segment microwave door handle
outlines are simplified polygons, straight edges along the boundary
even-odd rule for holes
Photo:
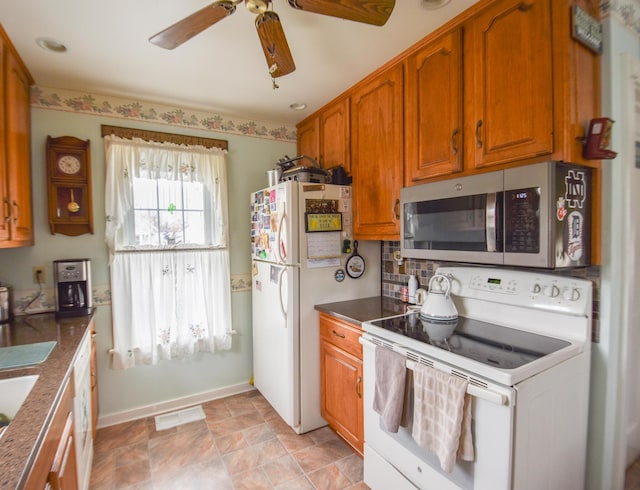
[[[498,193],[488,193],[486,203],[486,220],[485,224],[487,248],[488,252],[497,252],[497,214],[496,210]]]

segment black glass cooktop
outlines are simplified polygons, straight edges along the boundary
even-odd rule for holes
[[[514,369],[570,345],[567,341],[463,317],[451,322],[435,322],[425,320],[416,312],[397,317],[386,318],[370,322],[373,326],[434,346],[497,368]]]

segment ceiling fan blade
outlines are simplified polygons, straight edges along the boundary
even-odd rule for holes
[[[182,44],[193,37],[222,19],[232,14],[236,8],[234,2],[223,0],[215,2],[185,18],[151,37],[149,41],[153,44],[166,49],[173,49]]]
[[[257,16],[255,23],[256,27],[271,76],[275,78],[291,73],[295,70],[295,64],[293,59],[278,15],[272,11],[267,11]]]
[[[288,0],[290,5],[295,9],[331,16],[341,18],[357,22],[381,26],[385,24],[390,16],[395,5],[395,0]]]

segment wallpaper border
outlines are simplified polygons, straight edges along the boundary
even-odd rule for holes
[[[610,15],[617,20],[636,35],[636,37],[640,38],[640,0],[602,0],[600,3],[600,8],[603,18]]]
[[[31,90],[31,106],[37,108],[112,117],[117,119],[156,123],[179,127],[283,141],[296,142],[296,127],[284,124],[280,125],[214,113],[182,108],[155,102],[144,101],[133,99],[39,86],[34,86]]]

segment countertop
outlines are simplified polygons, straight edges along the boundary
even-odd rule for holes
[[[407,310],[408,304],[396,299],[380,296],[316,305],[314,309],[359,326],[363,322],[396,315],[404,314]]]
[[[44,438],[55,408],[59,401],[64,381],[71,376],[77,350],[94,315],[57,319],[53,313],[36,315],[18,317],[8,325],[2,326],[2,335],[0,339],[0,346],[18,345],[55,340],[57,343],[45,361],[35,366],[0,370],[0,379],[39,374],[38,379],[15,417],[0,437],[0,489],[11,489],[21,487],[33,463],[39,447]]]

